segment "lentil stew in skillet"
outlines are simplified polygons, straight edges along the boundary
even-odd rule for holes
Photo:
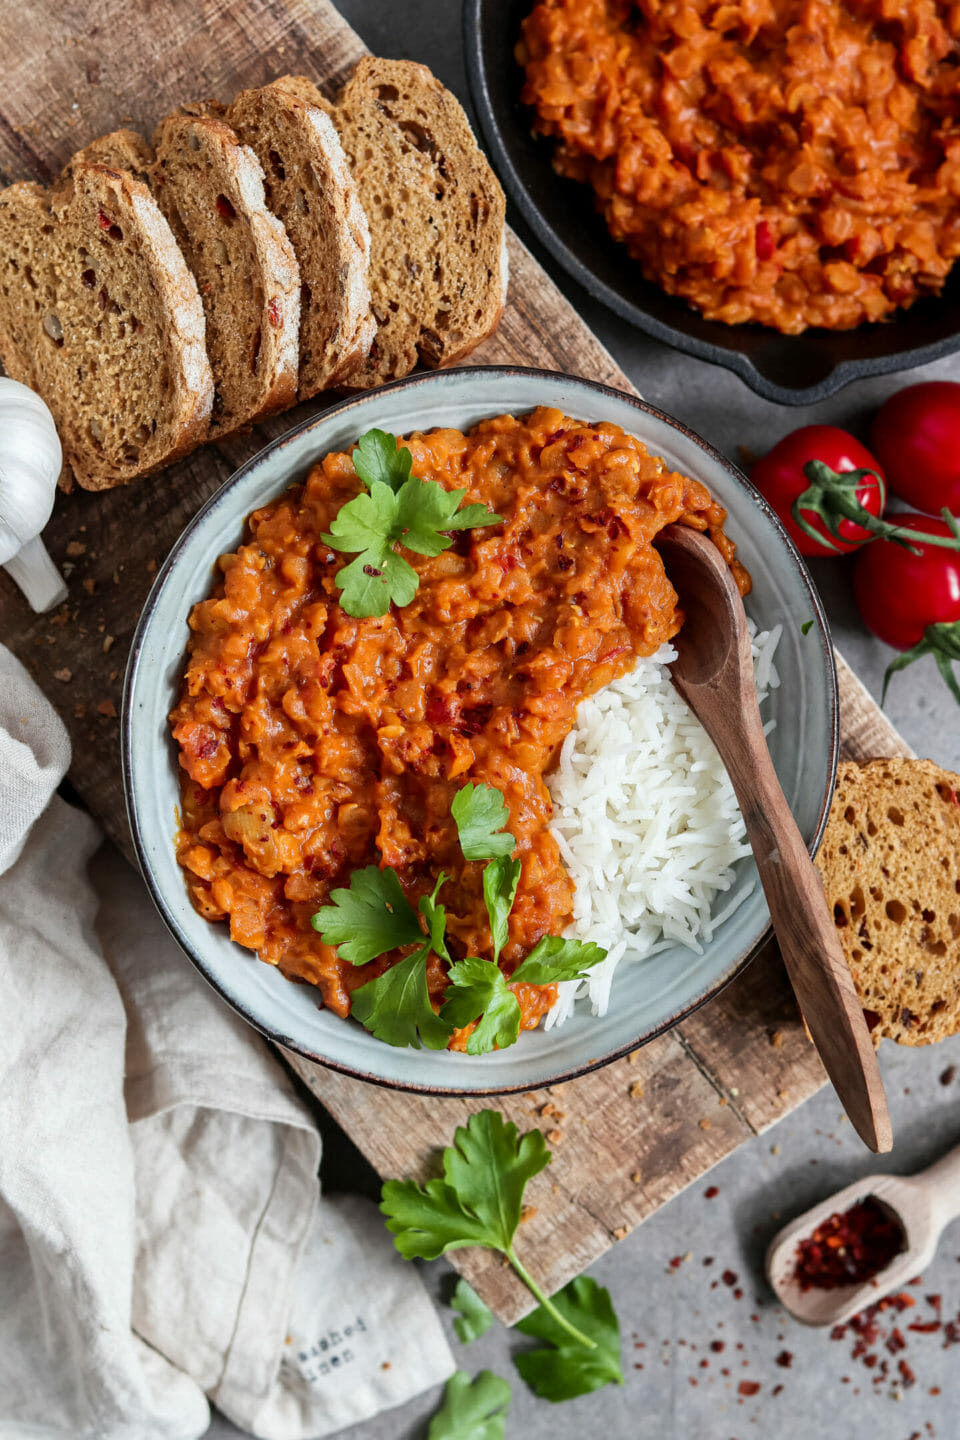
[[[540,0],[525,21],[516,55],[527,76],[521,98],[534,109],[534,128],[557,140],[554,163],[560,174],[588,183],[612,233],[652,281],[713,319],[732,324],[755,321],[792,334],[811,326],[844,329],[887,318],[922,295],[939,293],[960,249],[960,7],[951,0],[563,0]]]
[[[446,939],[452,961],[493,953],[480,862],[463,856],[451,812],[451,801],[468,782],[497,788],[504,799],[522,868],[499,966],[507,980],[542,936],[561,936],[571,917],[572,885],[547,827],[551,806],[543,777],[574,721],[577,705],[677,633],[683,618],[653,542],[660,528],[678,520],[710,534],[734,569],[744,594],[750,582],[723,530],[725,513],[701,484],[675,472],[614,424],[586,424],[541,407],[523,419],[504,415],[481,422],[468,435],[446,428],[400,441],[411,453],[414,473],[496,511],[497,523],[458,532],[443,554],[415,557],[420,586],[410,603],[369,619],[346,614],[335,579],[346,559],[322,539],[338,513],[362,489],[349,452],[330,454],[298,485],[251,515],[245,543],[219,560],[221,577],[212,596],[195,605],[181,698],[171,716],[183,780],[178,854],[195,908],[212,922],[229,921],[230,937],[291,977],[317,986],[324,1004],[343,1017],[351,1012],[351,993],[405,958],[402,947],[360,966],[346,962],[311,926],[311,918],[359,868],[392,867],[414,908],[445,872]],[[555,1000],[554,984],[517,984],[522,1028],[533,1028]],[[447,987],[447,962],[430,953],[425,974],[431,1005],[438,1008]],[[465,1030],[449,1042],[461,1048]]]

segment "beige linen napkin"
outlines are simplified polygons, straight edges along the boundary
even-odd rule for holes
[[[54,1437],[84,1440],[191,1440],[205,1433],[211,1399],[240,1427],[269,1440],[322,1436],[397,1405],[450,1374],[454,1366],[441,1327],[414,1268],[399,1259],[372,1203],[354,1197],[318,1198],[320,1142],[310,1114],[268,1046],[218,999],[169,940],[139,880],[117,853],[101,845],[94,822],[52,794],[70,759],[66,732],[25,671],[0,646],[0,1438]]]

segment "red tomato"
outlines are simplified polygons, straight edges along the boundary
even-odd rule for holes
[[[890,487],[895,493],[917,509],[932,514],[938,514],[945,506],[955,513],[960,512],[960,382],[938,381],[918,384],[899,391],[887,399],[873,421],[871,443],[885,470]]]
[[[816,541],[798,526],[792,513],[792,505],[810,486],[811,482],[804,469],[809,462],[819,460],[839,475],[862,469],[875,473],[863,476],[855,488],[856,499],[871,515],[878,517],[882,514],[886,498],[883,472],[874,457],[851,435],[838,427],[814,425],[800,428],[787,435],[754,465],[750,478],[775,510],[800,552],[809,557],[851,552],[870,537],[870,532],[852,519],[840,518],[837,538],[831,536],[821,516],[805,507],[803,513],[815,530],[825,537],[824,544]]]
[[[897,649],[906,650],[921,642],[928,624],[960,621],[960,551],[917,543],[918,555],[890,541],[876,540],[861,550],[854,564],[854,591],[861,616],[870,629],[882,640]],[[897,522],[905,528],[949,536],[952,532],[942,520],[914,514],[896,515]]]

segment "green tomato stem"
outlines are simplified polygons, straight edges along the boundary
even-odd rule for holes
[[[575,1339],[577,1343],[589,1349],[597,1349],[596,1342],[565,1319],[549,1298],[545,1295],[529,1273],[518,1259],[511,1248],[505,1252],[510,1263],[519,1277],[546,1311],[553,1317],[555,1321]]]
[[[931,623],[926,629],[923,637],[915,646],[898,656],[886,669],[880,705],[885,704],[888,687],[893,674],[906,668],[917,660],[928,654],[933,655],[941,676],[956,701],[960,706],[960,686],[953,668],[954,662],[960,661],[960,621]]]
[[[808,513],[817,515],[832,536],[848,545],[869,543],[868,536],[856,541],[840,534],[839,526],[845,519],[868,531],[870,536],[900,545],[916,555],[921,553],[916,547],[920,544],[960,550],[960,522],[945,508],[941,514],[951,532],[949,536],[915,530],[875,516],[863,506],[857,496],[857,488],[866,476],[876,480],[883,505],[886,499],[885,485],[877,472],[865,468],[852,471],[836,472],[820,460],[811,460],[804,467],[804,474],[810,485],[793,503],[792,514],[797,525],[824,548],[838,550],[806,517]]]

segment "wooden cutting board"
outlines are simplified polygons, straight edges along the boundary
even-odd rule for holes
[[[549,1136],[554,1163],[529,1186],[532,1211],[522,1230],[523,1259],[550,1291],[564,1283],[717,1161],[799,1105],[824,1083],[824,1074],[803,1033],[778,955],[769,944],[740,980],[680,1026],[627,1059],[552,1091],[505,1098],[499,1105],[523,1130],[538,1124]],[[286,72],[309,74],[332,93],[365,47],[326,0],[170,0],[142,7],[123,0],[93,0],[81,7],[34,0],[9,28],[0,111],[0,178],[49,180],[75,149],[120,124],[145,131],[179,102],[213,95],[221,99]],[[61,496],[46,534],[49,550],[69,578],[70,599],[54,616],[34,617],[7,577],[0,571],[0,632],[58,708],[74,742],[73,785],[113,839],[132,856],[121,791],[118,718],[123,671],[130,638],[154,573],[190,517],[239,464],[292,422],[323,407],[315,401],[245,437],[204,449],[159,477],[114,492]],[[292,1066],[383,1176],[427,1175],[458,1123],[489,1102],[423,1098],[371,1087],[288,1055]],[[630,391],[630,383],[526,249],[510,236],[511,296],[498,331],[470,361],[535,365],[570,370]],[[910,753],[843,662],[839,661],[843,753],[851,758]],[[532,1303],[526,1291],[490,1252],[465,1251],[452,1257],[505,1322],[515,1321]]]

